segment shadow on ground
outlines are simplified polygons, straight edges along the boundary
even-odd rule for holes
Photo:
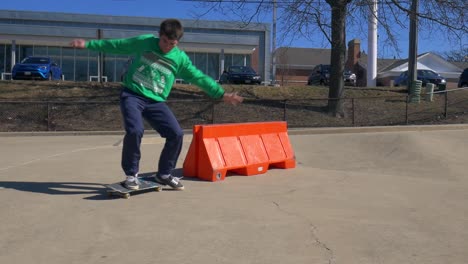
[[[36,182],[14,181],[0,181],[0,189],[13,189],[18,191],[38,193],[52,195],[92,195],[82,198],[88,200],[104,200],[109,198],[107,194],[107,189],[105,185],[111,183],[100,183],[78,182]],[[152,180],[156,174],[156,172],[145,172],[138,176],[147,180]],[[182,177],[182,169],[180,168],[174,170],[173,174],[177,177]],[[197,181],[200,179],[194,178],[184,178],[184,180]],[[166,187],[162,190],[173,190],[170,188]]]
[[[105,198],[105,188],[103,184],[97,183],[71,182],[31,182],[9,181],[0,181],[0,188],[13,189],[20,191],[38,193],[53,195],[69,195],[92,194],[102,196],[100,199]],[[90,199],[88,197],[84,199]]]

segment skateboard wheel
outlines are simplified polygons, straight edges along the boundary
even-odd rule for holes
[[[122,196],[126,199],[129,199],[130,198],[130,194],[127,193]]]
[[[158,192],[162,191],[162,187],[159,186],[155,188],[155,191]]]

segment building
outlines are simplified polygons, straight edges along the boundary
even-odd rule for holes
[[[98,77],[101,72],[103,80],[112,81],[120,81],[121,76],[130,57],[126,55],[104,54],[88,50],[69,48],[69,42],[76,38],[92,39],[107,38],[125,38],[147,33],[158,34],[160,24],[165,18],[93,15],[62,13],[0,10],[0,71],[3,77],[8,76],[13,65],[27,56],[50,56],[62,68],[65,80],[76,81],[88,81]],[[230,65],[250,65],[266,80],[270,79],[271,64],[270,49],[270,25],[262,23],[253,23],[243,28],[240,23],[221,21],[191,20],[180,19],[184,27],[184,36],[181,41],[179,47],[186,52],[196,66],[214,79],[218,79],[224,68]]]
[[[307,79],[310,74],[312,69],[319,64],[330,64],[331,50],[329,49],[303,48],[285,47],[280,47],[275,52],[276,59],[275,61],[276,73],[275,80],[282,85],[307,83]]]
[[[417,69],[424,69],[431,70],[438,73],[446,79],[448,87],[455,87],[458,81],[458,79],[463,69],[463,63],[453,63],[448,61],[436,54],[429,52],[418,55],[416,59],[417,63]],[[377,85],[388,86],[393,86],[393,82],[403,72],[408,71],[408,59],[377,59]],[[348,43],[348,54],[349,56],[347,61],[348,65],[356,73],[358,81],[358,86],[366,86],[367,55],[360,51],[360,44],[358,40],[353,40]]]
[[[330,64],[331,53],[330,49],[301,48],[285,47],[281,47],[276,50],[276,80],[282,85],[303,83],[307,84],[307,79],[314,67],[320,64]],[[457,84],[459,76],[464,68],[468,67],[468,63],[461,63],[449,62],[434,53],[422,53],[417,58],[417,65],[418,69],[430,69],[440,74],[446,78],[449,87],[453,87]],[[366,86],[367,54],[361,51],[360,40],[354,39],[348,42],[345,69],[353,71],[357,77],[357,86]],[[408,59],[377,59],[377,85],[391,86],[393,82],[400,74],[408,69]]]

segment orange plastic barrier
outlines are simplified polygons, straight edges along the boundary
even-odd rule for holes
[[[213,181],[224,180],[228,171],[243,175],[253,175],[266,173],[270,166],[285,169],[290,168],[294,168],[296,164],[293,150],[287,132],[287,122],[257,122],[255,123],[238,123],[211,125],[195,125],[193,128],[193,138],[183,165],[183,175],[189,177],[197,177],[204,180]]]

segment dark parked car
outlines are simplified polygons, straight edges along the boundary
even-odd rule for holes
[[[417,70],[417,80],[421,80],[422,82],[422,86],[425,87],[427,83],[431,83],[434,84],[440,88],[445,87],[446,83],[446,81],[444,77],[443,77],[439,74],[431,70]],[[400,74],[400,75],[395,81],[394,85],[397,86],[406,86],[408,83],[408,71],[406,71]]]
[[[313,68],[312,73],[309,75],[307,83],[309,85],[328,85],[329,81],[330,73],[330,65],[326,65],[320,64]]]
[[[459,78],[458,87],[468,87],[468,68],[466,68],[462,73]]]
[[[251,67],[247,66],[230,66],[224,71],[219,80],[219,83],[224,84],[224,83],[239,84],[261,84],[262,81],[261,76],[258,75]]]
[[[62,80],[62,71],[60,67],[48,57],[27,57],[19,63],[15,64],[12,70],[12,79],[16,80],[23,79],[30,79],[53,80]]]
[[[307,83],[309,85],[329,85],[330,72],[331,66],[329,65],[319,64],[313,68],[312,73],[309,75]],[[343,74],[343,78],[346,86],[347,85],[356,86],[356,76],[352,71],[346,70],[345,70]]]

